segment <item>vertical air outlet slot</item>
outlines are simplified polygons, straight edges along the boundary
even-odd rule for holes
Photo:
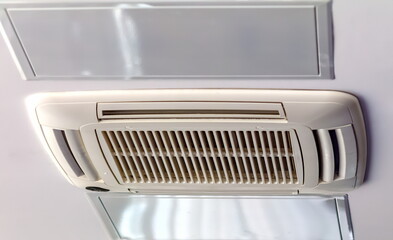
[[[313,130],[314,138],[315,138],[319,162],[319,169],[320,181],[329,183],[335,180],[349,179],[355,177],[357,168],[357,145],[355,135],[351,124],[337,129],[329,129],[331,130],[323,129]]]
[[[330,130],[328,131],[330,136],[333,150],[334,164],[334,179],[338,178],[339,174],[340,162],[340,151],[336,130]]]
[[[76,130],[64,130],[52,129],[53,131],[52,133],[58,144],[57,149],[59,149],[64,159],[68,163],[69,167],[76,177],[84,177],[89,180],[96,181],[100,179],[100,177],[91,160],[85,148],[80,132]]]
[[[53,132],[60,149],[65,159],[72,170],[77,177],[80,177],[85,175],[80,166],[76,160],[71,150],[68,142],[66,136],[65,131],[61,130],[53,129]]]
[[[340,148],[339,143],[336,132],[337,130],[318,129],[313,131],[314,137],[315,138],[318,155],[319,163],[319,171],[320,181],[328,183],[333,181],[339,177],[340,171]]]
[[[331,182],[335,180],[339,180],[352,178],[356,176],[357,164],[358,159],[356,138],[355,133],[351,125],[347,125],[336,129],[319,129],[313,131],[318,153],[319,165],[319,177],[321,182]]]

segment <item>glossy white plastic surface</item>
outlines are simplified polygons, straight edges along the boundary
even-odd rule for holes
[[[352,95],[334,91],[259,90],[236,89],[170,89],[166,90],[145,90],[53,93],[38,94],[29,98],[29,109],[34,116],[38,128],[69,130],[80,132],[87,158],[86,160],[64,158],[60,146],[51,147],[52,154],[60,166],[65,165],[64,171],[68,172],[69,161],[85,161],[79,164],[81,168],[88,167],[89,173],[97,172],[98,176],[68,176],[75,185],[82,188],[93,186],[126,193],[131,189],[146,193],[170,193],[175,194],[181,191],[189,193],[202,192],[217,193],[238,191],[252,193],[262,191],[266,194],[273,192],[280,194],[307,193],[329,194],[349,191],[362,183],[365,169],[366,157],[366,143],[363,119],[358,100]],[[298,140],[292,139],[295,164],[299,182],[295,184],[229,184],[222,182],[207,184],[165,184],[159,181],[147,182],[122,182],[122,169],[115,170],[118,166],[112,154],[119,154],[105,147],[107,143],[96,134],[105,131],[156,131],[161,132],[182,131],[261,131],[281,131],[295,131]],[[341,133],[338,144],[344,163],[340,164],[339,176],[335,176],[334,156],[331,154],[319,161],[317,145],[313,130],[320,129],[328,130],[346,128]],[[168,110],[183,114],[191,102],[196,111],[187,112],[186,116],[168,116]],[[320,184],[320,166],[327,167],[325,172],[322,167],[322,176],[333,176],[329,184]],[[247,161],[247,153],[239,151],[235,156],[235,161]],[[247,116],[239,114],[239,110],[257,110],[274,115],[264,115],[259,112],[247,112]],[[169,161],[183,161],[177,158],[184,153],[179,152],[174,155],[168,154]],[[145,154],[143,158],[146,164],[154,164],[151,154]],[[46,145],[57,144],[49,132]],[[167,146],[161,146],[156,155],[163,156]],[[136,154],[142,154],[148,148],[141,146]],[[225,111],[230,109],[232,103],[235,111],[222,115]],[[76,156],[85,156],[84,151],[77,150]],[[196,157],[200,157],[207,153],[208,146],[206,144],[204,152]],[[129,157],[126,162],[134,166]],[[122,151],[128,151],[123,144]],[[185,169],[178,169],[182,175]],[[143,113],[148,115],[139,115],[141,109]],[[345,141],[354,141],[351,145]],[[330,149],[332,144],[324,146]],[[240,105],[248,108],[240,109]],[[214,152],[216,157],[221,154]],[[89,179],[99,179],[93,182]],[[348,135],[350,129],[353,133]],[[277,161],[281,164],[279,156]],[[115,115],[119,113],[126,115]]]

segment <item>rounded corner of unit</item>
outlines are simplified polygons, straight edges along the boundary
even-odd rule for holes
[[[358,167],[356,175],[357,176],[354,188],[356,189],[358,188],[366,182],[366,177],[367,157],[365,157],[358,163]]]
[[[25,104],[30,108],[37,108],[39,105],[44,104],[44,103],[49,101],[50,99],[50,93],[44,92],[38,92],[29,95],[25,97]]]
[[[38,103],[40,99],[41,101],[42,95],[41,93],[34,93],[32,94],[31,94],[25,97],[24,101],[26,106],[30,107],[31,106],[36,106]]]
[[[332,90],[332,92],[335,92],[335,96],[334,97],[341,102],[348,106],[355,105],[361,106],[360,105],[360,101],[358,97],[358,96],[353,93],[348,91],[338,90]]]

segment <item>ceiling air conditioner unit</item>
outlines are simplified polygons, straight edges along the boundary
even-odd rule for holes
[[[350,94],[334,91],[293,90],[200,89],[175,89],[169,90],[141,90],[51,93],[35,94],[28,99],[32,117],[52,156],[68,180],[76,186],[93,190],[124,192],[157,193],[241,193],[276,194],[319,193],[345,192],[359,186],[363,181],[366,163],[366,136],[362,113],[357,98]]]

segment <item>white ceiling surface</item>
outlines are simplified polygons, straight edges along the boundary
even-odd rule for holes
[[[393,232],[392,222],[393,216],[393,188],[391,184],[393,177],[393,132],[392,128],[393,116],[393,1],[387,0],[336,0],[334,4],[335,46],[335,80],[170,80],[95,81],[22,81],[3,40],[0,40],[0,72],[1,82],[0,95],[1,119],[0,130],[2,138],[0,140],[0,187],[2,194],[0,201],[0,239],[92,239],[99,240],[108,238],[97,216],[87,201],[83,191],[72,186],[63,179],[38,142],[27,117],[24,102],[26,96],[35,92],[80,90],[158,88],[290,88],[305,89],[334,89],[348,91],[360,97],[367,118],[369,141],[369,159],[367,179],[364,185],[350,193],[350,204],[356,238],[360,240],[377,239],[391,239]]]

